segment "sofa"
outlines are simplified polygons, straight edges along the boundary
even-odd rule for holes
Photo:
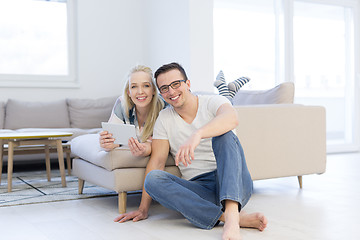
[[[241,90],[233,97],[232,102],[238,114],[239,122],[236,133],[243,147],[247,164],[253,180],[276,178],[280,177],[297,176],[300,188],[302,188],[302,176],[309,174],[320,174],[325,172],[326,166],[326,144],[325,111],[324,107],[318,106],[308,106],[293,104],[294,96],[294,83],[283,83],[271,89],[259,91]],[[77,157],[73,159],[73,165],[72,174],[79,178],[79,193],[82,193],[85,181],[116,191],[118,195],[119,214],[126,212],[126,204],[127,192],[142,190],[145,170],[149,157],[135,157],[127,150],[119,148],[107,152],[100,148],[98,134],[88,134],[74,138],[71,142],[71,150]],[[173,160],[172,156],[169,156],[165,170],[181,177],[181,175]]]
[[[95,99],[88,99],[70,98],[53,101],[28,101],[13,99],[9,99],[5,102],[0,102],[0,133],[17,132],[32,132],[36,131],[47,132],[57,131],[74,133],[71,137],[63,138],[63,142],[67,142],[74,138],[85,134],[98,133],[101,129],[101,122],[107,122],[111,114],[112,109],[117,97],[110,97]],[[19,151],[25,148],[21,147],[15,151],[14,162],[19,162],[30,163],[39,160],[45,159],[44,148],[40,146],[37,148],[32,148],[31,151]],[[56,154],[52,153],[51,158],[57,158]],[[7,156],[5,155],[3,160],[7,161]]]

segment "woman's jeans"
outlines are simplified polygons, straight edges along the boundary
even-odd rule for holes
[[[144,185],[146,192],[156,201],[168,208],[179,212],[193,224],[198,227],[205,229],[212,229],[218,221],[224,210],[224,200],[232,200],[239,203],[239,211],[248,201],[252,193],[253,185],[251,177],[246,164],[242,147],[236,135],[231,131],[222,135],[212,138],[212,147],[216,158],[217,166],[217,170],[196,176],[190,180],[185,180],[164,171],[158,170],[153,170],[147,174]]]

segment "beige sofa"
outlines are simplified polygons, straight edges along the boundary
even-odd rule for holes
[[[39,131],[44,132],[52,132],[56,131],[63,132],[70,132],[74,134],[70,137],[63,138],[64,141],[69,141],[74,138],[83,134],[98,133],[101,129],[101,122],[108,120],[117,97],[107,97],[96,99],[86,99],[70,98],[53,101],[29,101],[13,99],[9,99],[5,102],[0,102],[0,133],[16,132],[19,133]],[[32,147],[30,151],[25,151],[26,147],[20,147],[15,150],[14,162],[21,162],[30,163],[33,161],[45,159],[44,149],[41,145],[36,148]],[[5,143],[5,153],[4,160],[7,161],[7,146]],[[51,154],[51,158],[57,158],[57,154]],[[50,151],[55,150],[51,148]]]
[[[294,86],[290,82],[266,91],[241,91],[234,97],[233,102],[239,117],[239,122],[236,132],[244,149],[247,164],[253,180],[265,179],[290,176],[297,176],[302,188],[302,176],[309,174],[320,174],[325,172],[326,162],[326,144],[325,111],[323,107],[292,104],[294,95]],[[73,160],[73,174],[79,178],[79,193],[83,192],[84,180],[115,191],[119,194],[119,213],[126,212],[126,194],[130,191],[142,190],[145,169],[148,159],[133,157],[128,150],[118,149],[108,152],[102,150],[99,145],[97,133],[77,137],[71,141],[71,149],[78,157]],[[180,177],[179,169],[175,166],[170,155],[165,169]]]

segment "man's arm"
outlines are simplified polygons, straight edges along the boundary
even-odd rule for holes
[[[233,106],[229,103],[223,103],[218,109],[216,113],[216,117],[197,131],[200,135],[201,139],[213,137],[221,135],[227,132],[236,128],[238,124],[238,118],[237,113]]]
[[[193,133],[189,139],[180,147],[178,152],[175,158],[175,162],[177,166],[181,162],[186,166],[191,163],[194,158],[194,152],[195,148],[199,145],[201,139],[209,138],[221,135],[236,128],[238,124],[238,118],[236,110],[234,109],[232,105],[228,103],[224,103],[217,110],[215,118]]]
[[[164,170],[166,162],[168,157],[169,151],[169,141],[165,140],[153,139],[152,144],[152,153],[149,161],[147,165],[145,173],[145,177],[151,171],[157,169]],[[115,222],[119,222],[121,223],[133,219],[134,222],[148,218],[148,211],[150,207],[151,201],[151,197],[148,195],[143,187],[142,193],[142,197],[140,205],[138,210],[131,212],[123,214],[114,219]]]

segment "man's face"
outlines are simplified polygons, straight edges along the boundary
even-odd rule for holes
[[[177,108],[182,107],[186,100],[188,95],[190,92],[189,90],[190,86],[190,82],[188,79],[185,83],[181,82],[179,87],[175,89],[173,89],[170,85],[167,93],[161,93],[161,94],[165,101],[171,105],[175,108]],[[165,85],[169,85],[175,81],[180,80],[184,80],[182,75],[180,71],[176,69],[167,72],[159,75],[157,78],[157,84],[159,88],[160,88]]]

